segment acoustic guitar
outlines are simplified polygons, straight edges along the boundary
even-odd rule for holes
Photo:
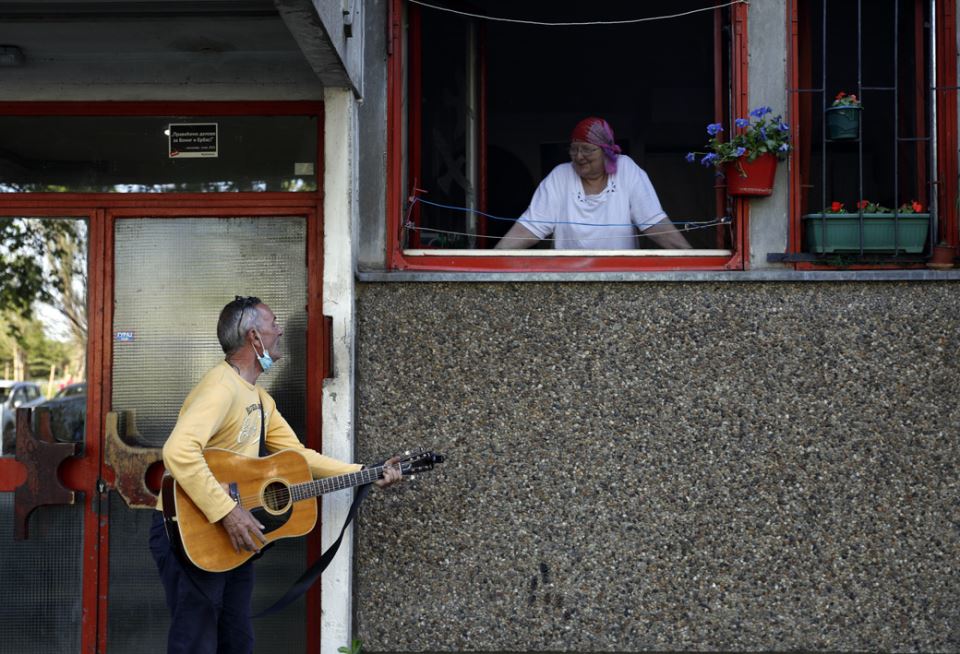
[[[252,457],[217,448],[207,448],[202,454],[213,475],[236,502],[251,513],[264,527],[263,532],[269,544],[279,539],[302,536],[310,532],[316,523],[318,510],[315,498],[326,493],[371,483],[384,477],[385,464],[342,475],[313,480],[305,456],[296,450],[284,450],[262,458]],[[249,551],[236,552],[225,529],[218,523],[210,523],[205,515],[171,476],[165,475],[162,485],[163,511],[167,532],[174,547],[198,568],[212,572],[224,572],[240,566],[257,553]],[[442,455],[421,451],[406,454],[396,465],[405,476],[433,469],[434,465],[443,461]]]

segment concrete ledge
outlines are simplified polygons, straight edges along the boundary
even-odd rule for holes
[[[475,273],[467,272],[415,272],[405,271],[383,272],[358,272],[357,277],[360,282],[380,283],[385,282],[457,282],[480,283],[503,282],[665,282],[769,282],[908,281],[925,282],[960,281],[960,269],[947,271],[927,270],[824,271],[765,270],[743,271],[713,271],[609,272],[570,273],[492,272]]]

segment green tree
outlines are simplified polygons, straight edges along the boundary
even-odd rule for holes
[[[12,310],[21,315],[31,316],[35,301],[52,302],[55,293],[63,293],[67,284],[65,276],[58,273],[59,268],[74,273],[78,268],[75,256],[83,240],[78,222],[74,220],[13,217],[0,217],[0,310]],[[50,267],[49,262],[56,262],[54,268]]]
[[[70,219],[45,219],[21,217],[0,217],[0,326],[6,346],[0,349],[0,361],[19,374],[44,377],[52,364],[61,369],[68,366],[84,377],[84,356],[87,334],[86,297],[86,226],[84,222]],[[35,320],[37,304],[46,304],[58,311],[69,327],[69,341],[55,346],[44,332],[43,325]],[[40,368],[46,369],[38,376]]]

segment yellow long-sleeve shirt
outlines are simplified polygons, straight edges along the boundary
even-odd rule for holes
[[[298,449],[306,458],[312,474],[316,478],[349,473],[361,469],[360,464],[349,464],[321,454],[303,446],[288,423],[276,409],[275,401],[268,393],[243,379],[225,360],[210,370],[186,398],[173,431],[163,446],[163,461],[167,470],[211,522],[217,522],[233,509],[235,503],[211,473],[201,453],[207,447],[217,447],[254,457],[258,456],[261,425],[260,409],[262,401],[267,449],[271,452],[287,449]]]

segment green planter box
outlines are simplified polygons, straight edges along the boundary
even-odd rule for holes
[[[900,214],[895,225],[893,214],[863,214],[863,250],[870,252],[895,252],[920,253],[924,251],[927,241],[930,213]],[[860,252],[860,223],[859,214],[826,214],[824,218],[819,214],[807,214],[803,218],[807,251],[813,253]]]

